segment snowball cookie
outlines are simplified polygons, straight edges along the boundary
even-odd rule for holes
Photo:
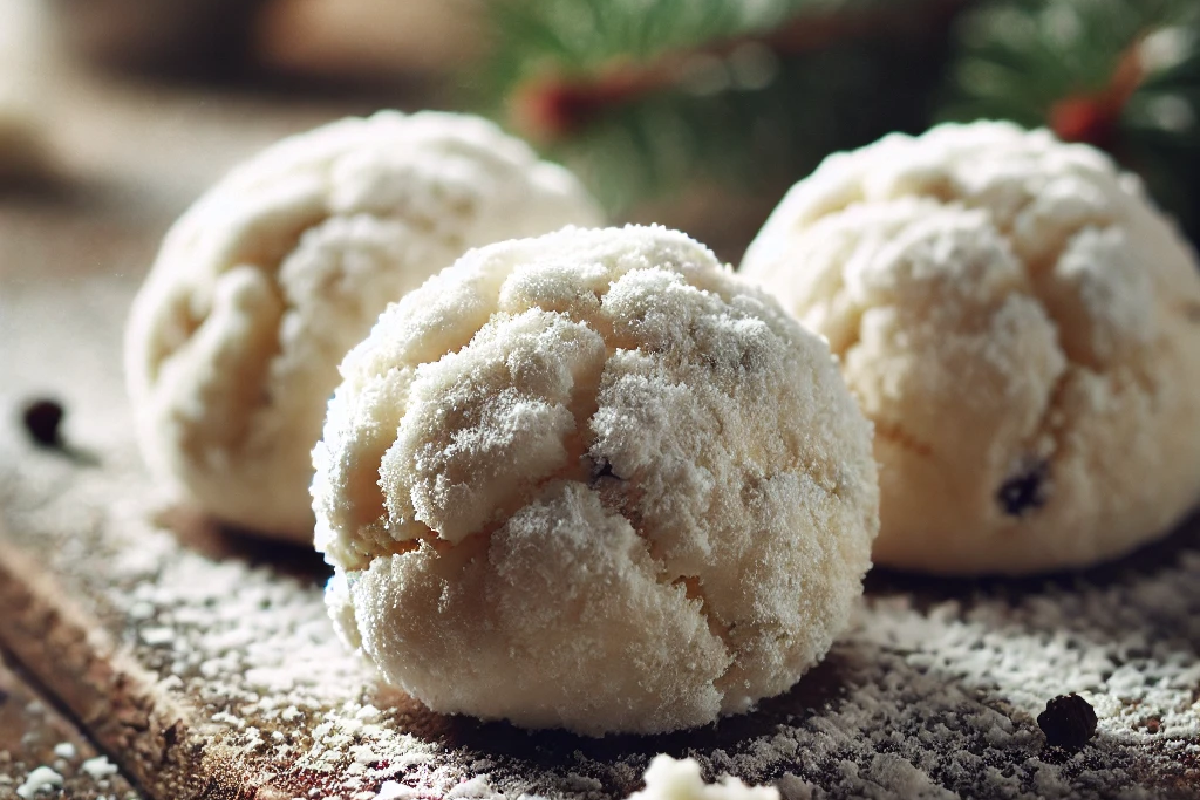
[[[726,775],[714,784],[705,784],[700,764],[692,758],[676,760],[665,754],[659,754],[651,762],[644,775],[646,788],[629,796],[628,800],[780,800],[779,790],[772,786],[749,787],[736,777]]]
[[[126,342],[126,370],[140,444],[149,467],[214,516],[264,532],[312,542],[311,451],[320,434],[326,402],[338,382],[337,365],[349,349],[364,338],[383,309],[475,245],[554,230],[569,223],[596,224],[600,215],[578,182],[562,168],[539,161],[527,146],[479,118],[428,112],[409,115],[386,111],[368,119],[348,119],[284,140],[235,169],[194,205],[169,231],[152,272],[134,304]]]
[[[859,592],[877,527],[878,487],[868,425],[845,387],[824,343],[804,330],[768,296],[732,277],[702,245],[666,228],[567,230],[475,250],[387,311],[364,342],[348,354],[315,457],[316,544],[336,570],[326,593],[332,615],[343,636],[392,682],[438,711],[507,719],[526,727],[565,727],[591,736],[619,730],[649,733],[699,725],[784,691],[827,651]]]
[[[1200,493],[1200,276],[1196,260],[1171,224],[1150,205],[1135,177],[1121,174],[1104,154],[1085,146],[1062,144],[1045,131],[1026,132],[1005,123],[938,127],[919,139],[895,135],[854,153],[833,156],[785,198],[745,255],[743,273],[776,294],[809,328],[827,337],[853,391],[875,425],[875,452],[880,463],[882,529],[874,552],[876,563],[942,573],[1021,573],[1086,565],[1124,552],[1172,528]]]

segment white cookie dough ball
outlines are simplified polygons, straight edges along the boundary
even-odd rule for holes
[[[286,139],[239,166],[199,200],[169,231],[152,272],[134,304],[126,340],[126,370],[140,444],[149,468],[215,517],[272,534],[312,541],[311,451],[320,434],[326,403],[338,383],[337,365],[351,347],[363,339],[385,307],[451,263],[472,246],[554,230],[568,224],[596,224],[600,215],[578,182],[561,167],[542,162],[523,144],[482,119],[452,114],[383,112],[366,119],[347,119]]]
[[[1170,223],[1150,205],[1135,177],[1119,173],[1107,156],[1086,146],[1062,144],[1045,131],[1026,132],[1005,123],[942,126],[917,139],[895,135],[854,153],[834,155],[786,196],[748,251],[742,267],[745,275],[776,295],[806,326],[827,337],[853,391],[874,423],[876,455],[881,464],[881,531],[874,554],[876,563],[943,573],[1021,573],[1085,565],[1120,554],[1170,529],[1198,497],[1200,483],[1200,275],[1195,258]]]
[[[348,354],[314,460],[317,546],[336,569],[326,595],[341,635],[394,683],[435,709],[598,735],[613,731],[657,732],[699,725],[786,690],[827,651],[859,594],[878,520],[878,487],[868,425],[851,398],[824,343],[801,328],[774,300],[730,275],[704,246],[665,228],[567,230],[475,250],[387,311],[365,341]]]

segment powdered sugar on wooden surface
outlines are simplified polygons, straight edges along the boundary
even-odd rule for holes
[[[785,799],[856,797],[1200,797],[1200,571],[1200,532],[1190,531],[1110,568],[1048,581],[955,583],[875,575],[850,632],[835,644],[828,658],[791,692],[713,726],[664,736],[591,739],[557,732],[528,733],[502,724],[439,716],[385,687],[338,642],[323,610],[321,565],[301,551],[265,548],[173,518],[178,535],[151,522],[160,503],[121,436],[123,402],[98,379],[66,428],[79,447],[104,442],[99,468],[28,447],[11,429],[0,434],[0,551],[19,550],[54,579],[58,592],[96,621],[102,639],[156,677],[155,700],[186,709],[180,740],[199,754],[190,767],[206,780],[210,797],[239,790],[260,798],[358,798],[623,797],[642,787],[644,769],[658,752],[697,759],[709,782],[727,773],[751,785],[774,784]],[[1100,734],[1077,755],[1046,749],[1035,719],[1047,699],[1075,690],[1097,708]],[[19,380],[4,389],[5,406],[35,386]],[[69,664],[26,664],[36,674],[68,670]],[[78,375],[105,367],[81,362]],[[29,365],[9,375],[37,375]]]
[[[659,751],[697,758],[709,779],[728,773],[750,784],[775,783],[785,797],[1136,796],[1138,782],[1173,785],[1186,797],[1184,780],[1195,778],[1200,739],[1200,659],[1200,559],[1195,540],[1171,542],[1152,568],[1118,578],[981,594],[926,602],[906,593],[875,590],[826,662],[789,694],[712,727],[666,736],[592,739],[437,716],[385,689],[339,644],[325,615],[319,579],[295,579],[236,560],[214,560],[182,547],[172,534],[145,526],[141,504],[96,503],[114,491],[129,495],[133,478],[75,471],[50,457],[26,451],[20,475],[7,474],[8,542],[47,553],[50,569],[76,601],[82,601],[137,660],[159,676],[159,689],[202,710],[188,728],[210,750],[235,755],[245,785],[265,784],[301,796],[363,797],[394,780],[422,797],[445,796],[470,780],[472,796],[620,797],[637,788],[650,758]],[[1078,755],[1047,751],[1034,719],[1049,698],[1076,690],[1094,705],[1100,718],[1098,738]],[[40,489],[30,477],[45,475]]]
[[[0,654],[0,800],[52,800],[64,796],[76,800],[139,800],[139,796],[106,757],[98,754],[73,724],[21,676],[16,673],[6,657]]]

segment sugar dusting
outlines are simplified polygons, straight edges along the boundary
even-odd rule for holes
[[[216,561],[183,548],[170,533],[147,526],[145,502],[102,503],[104,497],[135,497],[136,476],[74,471],[48,457],[27,451],[21,472],[6,475],[9,539],[49,554],[51,569],[160,680],[158,690],[203,709],[191,728],[209,753],[225,753],[240,765],[240,789],[268,786],[282,797],[411,798],[623,797],[642,787],[644,771],[657,752],[696,759],[709,782],[727,774],[752,785],[773,784],[784,799],[858,797],[1151,797],[1169,787],[1179,796],[1193,796],[1200,758],[1200,540],[1186,533],[1149,556],[1150,566],[1033,586],[1002,584],[957,592],[943,583],[923,585],[945,599],[876,586],[825,663],[787,695],[761,703],[757,711],[697,730],[658,737],[582,738],[559,732],[526,733],[502,724],[432,714],[407,698],[377,686],[369,670],[339,644],[324,611],[320,581],[302,581],[237,561]],[[1099,736],[1076,755],[1048,748],[1034,719],[1052,696],[1076,690],[1099,714]]]
[[[0,653],[0,797],[4,800],[52,800],[63,797],[79,800],[139,800],[139,796],[106,757],[98,755],[75,726],[40,696],[27,680],[13,671],[6,655]]]
[[[158,678],[156,693],[166,700],[188,700],[203,713],[186,721],[188,738],[239,767],[215,781],[264,800],[334,797],[403,800],[444,796],[622,798],[642,788],[644,772],[657,752],[696,759],[709,783],[728,773],[750,785],[773,784],[785,800],[844,798],[1200,797],[1200,530],[1194,530],[1113,568],[1051,583],[906,583],[873,575],[867,601],[828,657],[791,692],[714,726],[668,736],[586,739],[559,733],[526,733],[504,725],[434,715],[374,684],[371,674],[341,647],[325,614],[320,581],[285,578],[280,571],[202,557],[147,521],[154,500],[128,436],[128,413],[111,370],[120,318],[96,320],[96,338],[77,340],[35,359],[73,377],[64,395],[72,404],[72,440],[103,451],[103,469],[81,468],[24,447],[12,429],[0,424],[0,546],[17,545],[35,556],[72,598]],[[1035,718],[1049,698],[1071,691],[1084,695],[1099,714],[1099,735],[1077,755],[1046,750]],[[0,389],[7,402],[37,386],[32,361],[4,365],[11,381]],[[42,302],[5,306],[21,319],[35,319],[68,295],[56,294]],[[121,306],[109,291],[100,304],[58,308],[91,319]],[[1,355],[33,352],[29,336]],[[94,762],[91,771],[108,771],[109,762]]]

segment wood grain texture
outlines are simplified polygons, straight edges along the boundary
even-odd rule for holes
[[[120,754],[121,766],[141,785],[146,786],[154,797],[192,798],[202,794],[190,765],[203,758],[202,748],[180,741],[180,734],[198,715],[184,704],[162,697],[156,686],[157,678],[114,646],[100,623],[81,610],[26,554],[0,544],[0,606],[9,611],[0,618],[0,638],[20,662],[30,667],[51,693],[77,717],[90,736],[107,751]]]
[[[92,744],[75,723],[63,716],[55,705],[20,674],[4,655],[0,653],[0,800],[17,800],[30,775],[39,769],[52,769],[61,781],[62,796],[78,800],[99,800],[104,797],[122,800],[140,800],[137,791]]]

